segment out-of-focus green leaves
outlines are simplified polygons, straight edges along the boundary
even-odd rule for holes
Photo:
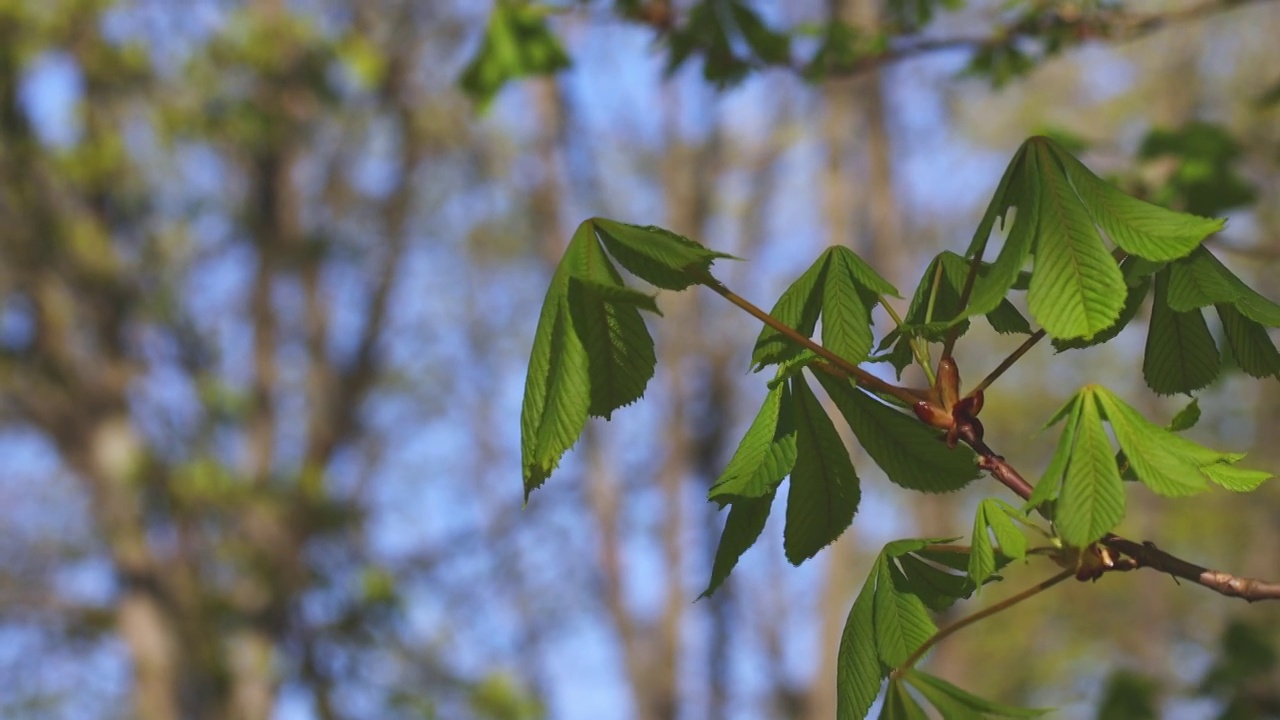
[[[480,109],[484,109],[507,82],[523,77],[552,74],[571,65],[570,59],[546,23],[547,7],[516,0],[499,0],[493,10],[483,39],[475,55],[463,71],[459,79],[459,86],[476,101]]]
[[[1237,620],[1229,623],[1222,636],[1220,655],[1201,680],[1196,693],[1201,696],[1214,698],[1222,705],[1218,720],[1264,720],[1280,716],[1280,687],[1275,680],[1280,656],[1277,652],[1275,633],[1271,627],[1259,626]]]
[[[542,720],[548,716],[544,703],[536,695],[521,687],[519,683],[506,673],[495,673],[485,677],[471,688],[470,699],[471,709],[479,720]]]
[[[684,23],[670,32],[667,71],[673,73],[695,54],[703,56],[703,76],[720,89],[739,83],[751,70],[771,65],[783,65],[790,61],[790,40],[787,35],[769,28],[756,11],[740,0],[705,0],[691,7]]]
[[[1241,154],[1240,144],[1218,125],[1204,122],[1193,122],[1175,130],[1157,129],[1150,132],[1141,144],[1137,157],[1147,161],[1169,159],[1177,163],[1166,182],[1152,191],[1151,198],[1153,202],[1182,209],[1195,215],[1210,216],[1253,202],[1257,195],[1254,185],[1236,172],[1235,165]]]
[[[1156,720],[1160,717],[1159,700],[1159,686],[1150,678],[1128,670],[1118,670],[1108,678],[1096,716],[1096,720]]]

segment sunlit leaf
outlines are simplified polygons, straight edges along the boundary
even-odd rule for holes
[[[1054,519],[1063,540],[1076,547],[1084,547],[1097,540],[1117,525],[1124,516],[1125,502],[1123,485],[1114,460],[1112,447],[1104,429],[1092,392],[1087,388],[1081,392],[1071,417],[1066,422],[1075,424],[1075,442],[1063,480]]]
[[[899,587],[907,584],[897,567],[890,562],[878,564],[875,599],[875,627],[877,651],[881,660],[890,667],[899,667],[915,651],[923,645],[937,630],[921,600],[913,594],[904,591]]]
[[[1040,191],[1038,197],[1039,220],[1033,272],[1027,298],[1030,313],[1052,337],[1063,338],[1081,337],[1086,339],[1109,328],[1118,319],[1127,294],[1122,275],[1115,261],[1105,248],[1089,214],[1081,203],[1064,172],[1050,154],[1048,140],[1033,143],[1039,170]]]
[[[874,604],[875,588],[879,564],[886,561],[879,557],[850,611],[840,639],[837,662],[837,717],[841,719],[858,720],[865,718],[876,698],[885,675],[876,649]]]
[[[1054,156],[1062,163],[1067,175],[1093,219],[1119,247],[1131,254],[1155,261],[1167,261],[1185,256],[1198,246],[1206,237],[1222,229],[1225,221],[1176,212],[1132,197],[1100,179],[1069,153],[1055,147]]]

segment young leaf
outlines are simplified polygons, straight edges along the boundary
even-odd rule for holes
[[[893,482],[904,488],[936,493],[956,491],[981,475],[974,454],[964,445],[951,450],[938,441],[936,433],[918,421],[878,401],[844,381],[820,374],[818,380],[852,429],[860,444]]]
[[[572,269],[581,259],[582,245],[596,240],[580,227],[555,272],[541,310],[530,359],[521,414],[522,474],[526,496],[543,483],[558,464],[561,457],[576,441],[585,425],[591,404],[589,367],[587,352],[574,329],[569,310],[569,283]]]
[[[993,310],[1004,301],[1009,291],[1017,282],[1020,273],[1032,251],[1040,220],[1040,184],[1038,164],[1034,153],[1029,151],[1025,142],[1019,149],[1010,165],[1002,182],[1003,191],[998,191],[978,231],[984,239],[980,246],[985,247],[987,237],[993,228],[991,213],[999,197],[1004,206],[999,213],[1004,217],[1009,207],[1017,205],[1017,212],[1004,244],[988,275],[977,280],[971,295],[967,315]],[[966,257],[973,257],[976,243],[972,243]]]
[[[708,586],[698,599],[709,597],[728,577],[743,553],[755,543],[764,529],[774,498],[774,492],[770,491],[762,497],[754,498],[740,498],[733,501],[717,549],[713,564],[711,578]]]
[[[1207,486],[1200,470],[1205,465],[1231,461],[1231,456],[1214,452],[1182,438],[1152,423],[1105,388],[1094,386],[1089,390],[1105,412],[1117,441],[1138,478],[1157,494],[1168,496],[1185,496],[1201,491]]]
[[[770,389],[755,419],[740,442],[727,466],[709,492],[709,499],[723,501],[731,497],[754,498],[770,494],[791,470],[796,460],[796,437],[792,413],[791,393],[784,382]]]
[[[1262,325],[1244,316],[1232,304],[1220,303],[1215,306],[1221,320],[1226,341],[1236,362],[1244,372],[1256,378],[1263,378],[1273,376],[1280,372],[1280,355]]]
[[[484,38],[475,56],[463,71],[459,79],[460,88],[476,101],[480,110],[485,109],[505,83],[515,79],[528,76],[553,73],[570,65],[570,59],[545,23],[546,10],[521,3],[499,2],[492,11]]]
[[[1053,339],[1052,344],[1056,351],[1060,352],[1070,349],[1078,349],[1095,346],[1106,342],[1114,338],[1132,321],[1151,287],[1151,281],[1149,277],[1141,277],[1128,287],[1125,303],[1117,320],[1108,328],[1088,339],[1075,338],[1071,339]]]
[[[1201,412],[1197,398],[1193,398],[1190,402],[1172,418],[1170,422],[1165,428],[1172,432],[1181,432],[1194,427],[1201,417]]]
[[[1081,401],[1078,392],[1055,413],[1045,425],[1046,429],[1066,419],[1065,423],[1053,456],[1023,509],[1028,512],[1037,508],[1047,502],[1054,501],[1059,497],[1062,480],[1069,468],[1076,441],[1076,431],[1079,413],[1078,406]]]
[[[1237,277],[1206,249],[1201,246],[1187,257],[1170,264],[1169,295],[1168,304],[1175,310],[1184,311],[1221,303],[1231,303],[1245,317],[1269,327],[1280,327],[1280,306],[1259,294]]]
[[[874,599],[876,646],[881,661],[891,668],[899,667],[911,654],[925,643],[937,630],[920,598],[906,591],[906,580],[896,566],[886,560],[877,566],[876,590]]]
[[[656,358],[653,341],[635,304],[605,300],[606,296],[622,298],[618,291],[624,288],[571,277],[569,281],[568,304],[573,325],[587,351],[591,403],[588,412],[593,416],[609,419],[613,410],[629,404],[641,397],[656,368]],[[652,303],[652,297],[639,293],[634,294]]]
[[[1026,539],[1011,520],[1011,516],[1021,516],[1017,510],[994,498],[987,498],[981,502],[975,516],[968,570],[969,576],[976,585],[982,585],[996,570],[996,560],[988,529],[994,534],[1002,554],[1011,559],[1020,559],[1026,556]]]
[[[1080,392],[1071,416],[1067,422],[1075,428],[1074,446],[1063,478],[1061,492],[1055,510],[1054,520],[1064,541],[1076,547],[1084,547],[1100,538],[1123,519],[1125,503],[1124,490],[1113,455],[1113,450],[1105,432],[1092,392],[1087,388]]]
[[[1172,309],[1167,302],[1168,272],[1162,271],[1155,275],[1155,291],[1144,356],[1143,373],[1147,385],[1158,394],[1188,393],[1206,387],[1218,374],[1221,364],[1216,345],[1200,310],[1181,312]]]
[[[1046,714],[1049,710],[1016,707],[984,699],[971,694],[942,679],[914,669],[910,669],[902,675],[903,679],[914,687],[949,720],[970,717],[981,718],[991,716],[1010,718],[1030,718]]]
[[[714,260],[733,256],[711,250],[689,239],[659,227],[633,225],[600,218],[587,221],[594,225],[610,254],[631,273],[657,287],[673,290],[682,290],[691,285],[704,283],[710,279],[709,270]]]
[[[1235,492],[1252,492],[1264,482],[1274,476],[1269,472],[1240,468],[1224,463],[1202,466],[1201,471],[1214,483],[1228,490]]]
[[[1106,250],[1089,214],[1080,202],[1062,168],[1051,155],[1052,143],[1042,139],[1039,143],[1032,140],[1039,170],[1039,231],[1035,250],[1036,258],[1028,294],[1028,304],[1032,315],[1053,338],[1089,338],[1111,326],[1119,316],[1127,294],[1122,275],[1116,262]]]
[[[856,257],[849,250],[842,253],[832,252],[822,290],[822,338],[824,346],[841,357],[855,364],[864,361],[871,350],[873,339],[871,328],[871,306],[864,302],[847,257]]]
[[[825,283],[829,257],[825,252],[795,281],[786,289],[770,312],[773,317],[805,336],[812,336],[822,308],[823,296],[822,288]],[[767,325],[762,330],[755,344],[751,360],[754,370],[758,371],[767,365],[779,363],[798,354],[800,347]]]
[[[899,556],[897,560],[907,581],[906,590],[920,598],[929,609],[935,612],[943,612],[954,604],[958,599],[970,597],[977,586],[967,576],[948,572],[924,562],[921,558],[928,556],[909,553]]]
[[[882,556],[876,562],[849,613],[840,640],[837,663],[837,717],[841,719],[857,720],[865,717],[876,699],[885,674],[876,650],[874,602],[875,586],[879,565],[885,561]]]
[[[1225,223],[1222,219],[1203,218],[1166,209],[1132,197],[1100,179],[1069,153],[1057,146],[1050,144],[1053,154],[1063,166],[1067,175],[1093,219],[1117,245],[1128,253],[1154,261],[1167,261],[1185,256],[1201,244],[1206,237],[1222,229]]]
[[[830,419],[806,383],[801,374],[791,379],[791,388],[795,399],[796,445],[796,459],[791,474],[784,534],[784,549],[786,557],[792,564],[799,565],[836,539],[851,523],[860,499],[859,481],[847,451]]]

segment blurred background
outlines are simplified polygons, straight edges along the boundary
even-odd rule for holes
[[[837,544],[797,570],[782,558],[780,512],[719,593],[700,602],[723,518],[704,498],[765,391],[746,366],[757,325],[709,292],[662,293],[658,374],[642,403],[596,422],[549,483],[522,508],[517,419],[538,305],[574,225],[592,214],[667,227],[748,261],[717,264],[720,279],[766,308],[827,244],[849,245],[908,295],[934,253],[964,248],[1008,158],[1028,134],[1051,132],[1131,193],[1231,221],[1212,249],[1265,295],[1280,296],[1280,2],[1134,4],[900,1],[475,3],[457,0],[0,0],[0,718],[475,718],[483,720],[558,718],[832,718],[838,633],[871,558],[891,538],[967,534],[978,498],[1002,490],[987,480],[951,496],[897,493],[863,458],[864,498],[854,525]],[[941,644],[926,667],[962,687],[1003,701],[1058,707],[1062,718],[1280,717],[1274,644],[1280,614],[1144,571],[1062,586]],[[1186,401],[1154,396],[1141,382],[1142,323],[1107,347],[1059,355],[1041,344],[987,393],[988,442],[1035,479],[1056,436],[1038,432],[1052,410],[1085,382],[1102,382],[1162,423]],[[1280,579],[1280,487],[1242,497],[1219,492],[1176,503],[1131,488],[1124,532],[1214,568]],[[1253,467],[1280,469],[1280,387],[1230,372],[1200,396],[1205,415],[1192,436],[1212,446],[1251,452]],[[980,327],[961,342],[957,361],[973,381],[1019,343]],[[1037,562],[1011,568],[964,613],[1039,581],[1054,570]]]

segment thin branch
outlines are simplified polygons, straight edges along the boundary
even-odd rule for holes
[[[958,631],[1020,603],[1058,584],[1074,575],[1074,570],[1065,570],[1019,593],[964,618],[939,630],[924,643],[897,668],[892,672],[896,676],[904,670],[912,668],[933,646]]]
[[[1040,329],[1030,336],[969,392],[967,396],[973,396],[987,388],[1042,339],[1047,334],[1044,329]]]
[[[1110,572],[1122,572],[1142,568],[1150,568],[1202,586],[1228,597],[1239,597],[1251,602],[1262,600],[1280,600],[1280,583],[1238,576],[1225,572],[1206,568],[1182,559],[1158,548],[1150,541],[1140,543],[1109,533],[1099,542],[1105,547],[1120,554],[1124,562],[1109,562],[1101,568],[1099,574]],[[960,437],[978,453],[980,466],[1024,500],[1030,497],[1033,487],[1018,471],[971,432],[961,432]]]
[[[720,282],[708,277],[703,283],[708,287],[726,299],[798,345],[810,350],[862,386],[878,391],[896,398],[911,407],[928,396],[924,391],[894,385],[872,375],[778,320],[768,313],[730,290]]]

